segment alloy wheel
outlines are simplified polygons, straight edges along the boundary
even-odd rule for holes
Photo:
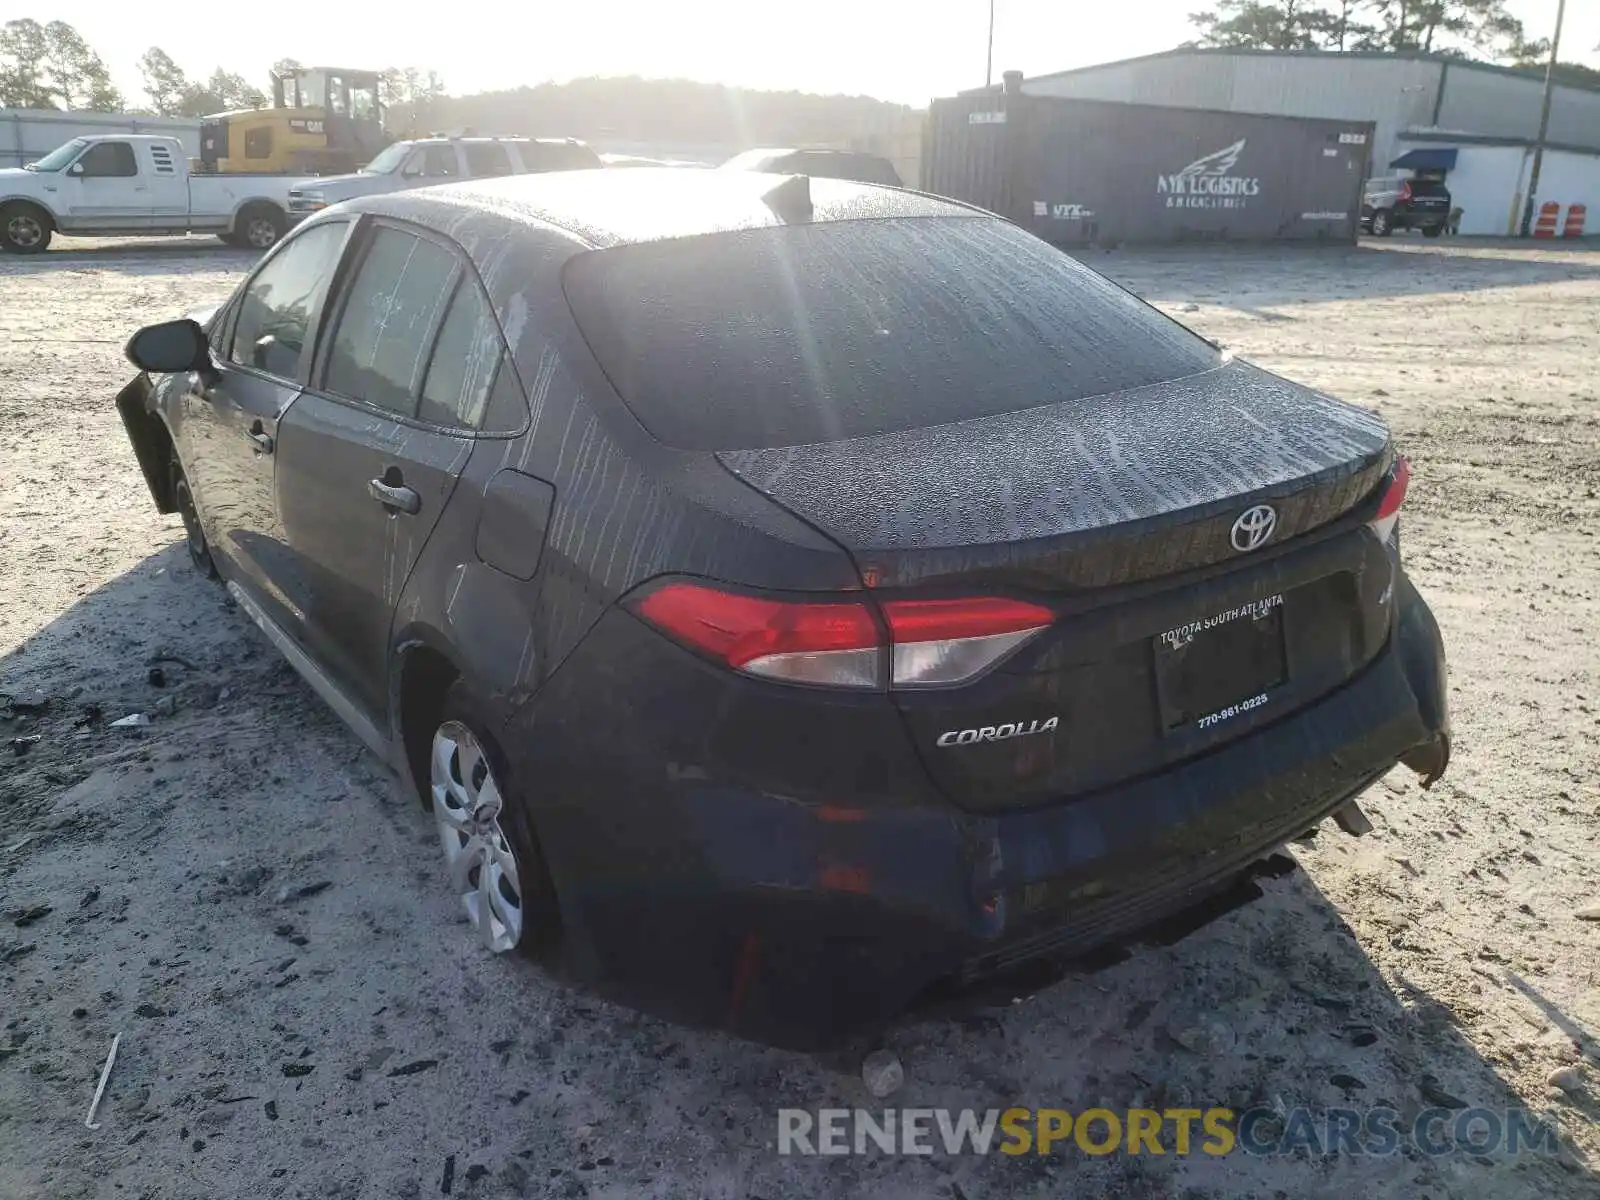
[[[26,249],[37,246],[43,238],[43,227],[35,217],[25,214],[13,215],[7,223],[6,230],[8,240],[16,247]]]
[[[441,725],[434,736],[430,755],[433,810],[452,884],[484,946],[495,954],[514,949],[522,936],[524,911],[518,864],[501,824],[503,797],[482,744],[464,724],[452,720]]]
[[[270,219],[263,217],[255,217],[248,221],[246,227],[246,240],[251,247],[258,249],[269,249],[278,240],[278,231],[276,226]]]

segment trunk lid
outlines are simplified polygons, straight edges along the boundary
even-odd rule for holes
[[[719,452],[718,458],[738,477],[833,538],[853,555],[867,585],[885,594],[1012,595],[1044,603],[1059,615],[1053,627],[969,685],[893,693],[913,739],[936,781],[963,807],[992,810],[1053,802],[1163,767],[1240,735],[1335,688],[1378,652],[1388,628],[1389,557],[1350,510],[1375,493],[1393,458],[1386,428],[1377,416],[1239,362],[1133,390],[949,424],[817,445]],[[1271,505],[1274,520],[1265,537],[1235,534],[1235,522],[1256,505]]]

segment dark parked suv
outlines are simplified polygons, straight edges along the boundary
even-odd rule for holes
[[[1437,237],[1445,230],[1451,212],[1451,195],[1443,181],[1390,176],[1370,178],[1364,185],[1360,222],[1363,229],[1377,236],[1389,236],[1397,229],[1419,229],[1425,236]]]
[[[887,1019],[918,998],[1069,958],[1215,900],[1268,852],[1332,814],[1358,829],[1354,797],[1398,761],[1434,779],[1449,757],[1444,662],[1437,626],[1400,566],[1398,521],[1409,473],[1378,416],[1229,357],[1081,264],[993,215],[913,192],[742,171],[637,170],[531,176],[364,198],[317,213],[270,253],[212,317],[145,327],[127,347],[141,372],[116,401],[157,507],[182,514],[191,553],[370,747],[413,781],[433,816],[450,879],[486,949],[534,952],[638,1006],[786,1044],[813,1044]]]
[[[777,174],[803,174],[818,178],[828,178],[899,187],[904,185],[892,162],[880,156],[864,152],[829,149],[793,149],[759,148],[743,152],[722,164],[722,169],[767,172]]]

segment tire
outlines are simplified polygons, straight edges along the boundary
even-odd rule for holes
[[[550,959],[561,941],[556,895],[519,781],[512,774],[506,757],[491,730],[494,723],[463,679],[450,684],[427,738],[427,774],[418,777],[418,786],[427,792],[449,876],[480,942],[495,954],[515,950],[534,960]],[[514,912],[518,923],[514,934],[508,918]],[[487,910],[491,916],[487,928],[479,915]],[[515,870],[506,872],[506,854]]]
[[[191,488],[180,464],[174,459],[171,465],[171,485],[174,502],[183,520],[185,531],[186,547],[195,569],[206,579],[217,580],[219,575],[203,529],[200,524]]]
[[[9,253],[26,254],[41,253],[49,247],[54,231],[53,222],[48,213],[35,205],[24,202],[14,202],[0,207],[0,248]]]
[[[1437,238],[1441,236],[1443,232],[1443,226],[1434,225],[1424,227],[1422,230],[1423,236],[1431,238]]]
[[[282,210],[271,204],[257,203],[246,207],[239,215],[230,234],[241,247],[264,251],[276,244],[288,229],[287,217]]]
[[[1394,230],[1392,214],[1388,210],[1378,209],[1373,213],[1370,224],[1373,236],[1384,237],[1391,236]]]

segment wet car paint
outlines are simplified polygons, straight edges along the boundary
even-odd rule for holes
[[[1260,856],[1343,803],[1378,772],[1407,757],[1428,762],[1449,739],[1441,645],[1430,615],[1394,565],[1399,597],[1350,680],[1256,736],[1233,737],[1164,773],[1087,786],[1070,804],[1033,801],[1005,814],[968,805],[929,767],[914,714],[887,692],[853,695],[758,682],[711,666],[664,639],[616,601],[662,573],[736,581],[771,591],[843,592],[917,580],[930,561],[945,572],[958,543],[917,545],[915,504],[870,526],[904,554],[863,569],[875,548],[848,528],[849,517],[797,502],[790,488],[819,499],[836,472],[882,470],[852,445],[728,455],[671,450],[648,436],[585,351],[558,283],[562,264],[586,245],[604,244],[604,230],[549,228],[548,213],[503,185],[474,205],[473,188],[374,198],[337,210],[415,221],[457,244],[475,268],[496,310],[527,413],[517,433],[481,436],[449,453],[451,487],[429,498],[431,532],[386,540],[376,563],[315,549],[317,517],[275,481],[278,512],[294,512],[313,537],[297,546],[288,540],[275,585],[287,595],[374,595],[385,652],[359,666],[332,667],[363,717],[383,734],[387,759],[410,771],[401,727],[407,665],[423,647],[470,679],[491,712],[560,899],[567,966],[581,981],[678,1019],[799,1046],[831,1041],[888,1019],[920,993],[991,973],[1000,958],[1075,953],[1204,899]],[[1330,472],[1336,497],[1293,532],[1361,537],[1361,502],[1386,469],[1391,451],[1381,424],[1329,399],[1323,406],[1355,458],[1320,459],[1314,428],[1281,443],[1298,474],[1317,479]],[[205,450],[179,386],[134,381],[117,401],[159,507],[164,436],[186,463]],[[1198,572],[1189,598],[1148,614],[1153,625],[1206,615],[1205,571],[1227,572],[1197,539],[1151,536],[1149,554],[1100,556],[1080,587]],[[1107,496],[1103,517],[1127,517],[1126,462],[1076,442],[1063,462],[1084,496]],[[509,473],[534,481],[527,562],[508,549],[502,489]],[[1010,534],[1027,537],[1053,516],[1031,504],[971,554],[976,578],[1008,561]],[[307,438],[295,473],[362,488],[383,452],[353,475],[337,456]],[[1053,529],[1094,540],[1095,508],[1060,506]],[[1158,488],[1139,498],[1145,520],[1181,509],[1196,496]],[[922,202],[840,191],[839,216]],[[226,575],[251,585],[229,552],[229,534],[208,517]],[[761,225],[733,201],[711,223]],[[1257,471],[1278,452],[1271,437],[1251,449]],[[629,237],[672,236],[649,215]]]

